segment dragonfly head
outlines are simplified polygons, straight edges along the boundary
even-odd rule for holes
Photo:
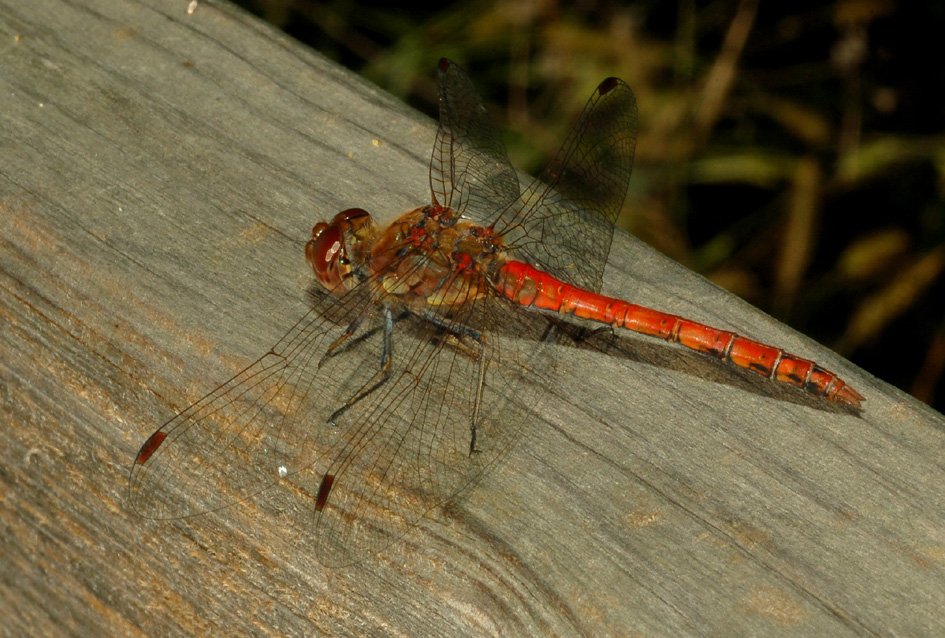
[[[313,269],[317,279],[321,285],[330,291],[345,283],[353,283],[350,278],[354,268],[352,261],[352,249],[357,250],[358,245],[365,237],[368,230],[373,227],[373,221],[369,213],[359,208],[351,208],[338,213],[330,223],[320,222],[313,227],[313,236],[306,246],[306,257]]]

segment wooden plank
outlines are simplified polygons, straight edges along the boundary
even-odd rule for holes
[[[167,523],[142,520],[128,511],[125,493],[133,453],[156,426],[260,354],[305,311],[310,277],[301,249],[313,223],[354,204],[388,217],[425,201],[432,123],[366,83],[222,2],[203,3],[189,16],[186,0],[0,0],[0,526],[0,613],[3,634],[398,635],[940,635],[945,629],[945,479],[943,418],[633,240],[617,236],[605,287],[626,298],[742,332],[821,362],[869,398],[859,416],[662,342],[623,337],[606,351],[563,347],[555,383],[533,425],[501,466],[455,507],[432,512],[406,541],[353,568],[330,570],[317,563],[309,545],[249,502],[211,515]]]

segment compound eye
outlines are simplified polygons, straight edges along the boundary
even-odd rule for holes
[[[359,208],[349,208],[337,214],[334,218],[332,223],[350,222],[359,218],[369,216],[369,213],[363,209]]]
[[[352,272],[351,260],[346,253],[345,238],[356,243],[362,240],[359,233],[363,233],[371,225],[370,214],[362,208],[351,208],[342,211],[336,215],[330,223],[318,223],[312,229],[312,239],[306,244],[306,256],[313,269],[318,280],[327,290],[335,290]]]
[[[324,222],[320,222],[313,227],[312,234],[313,237],[311,241],[316,241],[323,232],[328,228],[328,224]]]
[[[342,278],[338,268],[339,257],[344,257],[344,246],[342,232],[338,224],[334,223],[330,224],[319,223],[313,229],[313,238],[306,246],[306,257],[311,265],[318,280],[327,288],[331,290],[341,283]]]

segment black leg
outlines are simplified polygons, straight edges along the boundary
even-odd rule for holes
[[[373,377],[341,407],[331,414],[327,421],[330,425],[335,426],[338,418],[350,408],[382,386],[389,379],[392,355],[392,344],[393,318],[389,309],[384,309],[383,347],[380,367]],[[326,357],[331,353],[331,351],[351,335],[364,316],[358,318],[344,335],[329,348]]]
[[[370,304],[350,324],[343,334],[330,345],[321,359],[318,364],[318,368],[320,369],[325,360],[335,354],[336,350],[355,334],[366,316],[374,310],[376,304]]]

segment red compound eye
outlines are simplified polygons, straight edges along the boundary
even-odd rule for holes
[[[313,227],[313,237],[306,246],[306,257],[311,265],[318,280],[326,289],[331,290],[340,285],[350,270],[346,251],[344,231],[354,220],[370,215],[364,210],[359,208],[351,208],[338,213],[330,223],[320,222]]]

